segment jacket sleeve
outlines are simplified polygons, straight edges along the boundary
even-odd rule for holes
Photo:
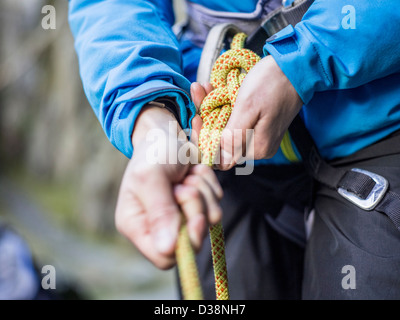
[[[306,105],[311,100],[315,92],[358,87],[372,81],[400,71],[400,42],[397,37],[400,32],[400,13],[397,0],[362,1],[352,0],[337,0],[333,1],[321,0],[315,0],[301,21],[295,28],[289,26],[279,32],[268,40],[264,47],[264,53],[272,55],[295,88]]]
[[[148,102],[160,97],[173,99],[176,103],[182,126],[187,129],[196,110],[189,97],[190,83],[182,74],[182,59],[177,40],[171,29],[174,22],[174,17],[171,0],[115,0],[111,1],[97,0],[69,0],[69,24],[75,40],[75,48],[78,56],[80,73],[85,93],[107,136],[113,145],[129,158],[132,156],[133,149],[131,141],[131,136],[135,121],[142,107]]]

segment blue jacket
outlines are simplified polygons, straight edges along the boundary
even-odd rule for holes
[[[316,0],[299,24],[287,27],[266,43],[264,52],[273,56],[303,100],[302,116],[322,155],[327,159],[346,156],[377,141],[400,128],[400,12],[397,0],[358,1],[354,0]],[[177,99],[182,127],[187,128],[195,111],[189,95],[190,84],[194,77],[201,50],[187,40],[178,41],[170,28],[174,23],[173,7],[170,0],[112,0],[69,0],[69,20],[79,60],[81,76],[85,92],[105,132],[112,144],[128,157],[132,156],[131,136],[135,120],[144,104],[161,96],[167,96]],[[252,12],[259,1],[225,0],[191,0],[214,10],[237,12]],[[286,163],[279,150],[277,154],[270,162]],[[354,18],[349,25],[349,14]]]

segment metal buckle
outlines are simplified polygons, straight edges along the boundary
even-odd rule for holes
[[[350,170],[352,171],[359,172],[367,175],[375,181],[375,185],[366,199],[362,199],[358,197],[354,194],[342,188],[338,188],[338,193],[345,198],[357,206],[364,210],[369,211],[373,210],[383,198],[389,186],[388,181],[383,177],[377,174],[364,170],[358,168],[354,168]]]

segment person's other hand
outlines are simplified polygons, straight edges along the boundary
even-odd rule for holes
[[[134,154],[127,166],[121,184],[115,214],[115,222],[118,231],[129,239],[147,259],[160,269],[166,269],[171,267],[176,263],[175,256],[176,243],[183,213],[187,221],[189,236],[194,247],[198,249],[205,234],[207,223],[217,223],[221,218],[222,212],[219,206],[219,201],[222,196],[222,190],[211,168],[201,165],[193,165],[187,161],[180,161],[178,153],[188,143],[174,116],[167,110],[155,107],[146,107],[141,113],[136,122],[133,137]],[[158,144],[149,138],[152,132],[165,139]],[[195,152],[198,149],[193,146],[189,149]],[[175,126],[177,130],[170,130]]]

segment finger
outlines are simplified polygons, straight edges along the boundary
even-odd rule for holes
[[[176,264],[175,256],[166,256],[160,253],[156,250],[154,248],[153,240],[151,235],[147,217],[147,214],[136,197],[131,195],[127,196],[124,190],[121,190],[117,203],[115,214],[115,221],[116,229],[130,241],[134,244],[137,249],[150,261],[158,268],[164,270],[171,268]]]
[[[199,115],[195,115],[192,121],[192,130],[190,138],[190,141],[197,146],[198,144],[198,142],[200,131],[202,127],[203,122],[200,116]]]
[[[201,176],[197,175],[189,175],[184,179],[183,184],[192,186],[199,190],[200,190],[202,196],[205,202],[206,208],[204,212],[206,213],[208,220],[211,224],[216,224],[221,220],[222,216],[222,210],[219,204],[219,201],[212,188],[209,184],[206,179]]]
[[[210,84],[212,83],[207,82],[205,83],[203,83],[203,88],[205,89],[207,96],[213,89],[214,91],[214,87]]]
[[[218,200],[221,200],[223,196],[223,190],[215,173],[213,169],[208,166],[203,164],[199,164],[194,166],[190,168],[189,174],[199,175],[205,179],[213,190]]]
[[[159,253],[167,257],[172,257],[174,254],[180,222],[180,213],[174,197],[172,184],[161,168],[154,167],[149,169],[138,169],[133,187],[147,215],[149,227],[149,231],[151,235],[154,247]]]
[[[174,194],[177,202],[180,206],[183,213],[186,219],[189,237],[193,247],[197,251],[200,249],[202,241],[205,235],[206,225],[206,219],[204,214],[206,210],[205,204],[201,194],[195,187],[188,185],[179,184],[174,187]]]
[[[205,97],[214,89],[212,85],[208,82],[202,85],[197,82],[192,83],[190,90],[193,102],[196,107],[196,112],[199,113],[200,111],[201,104]],[[198,114],[193,117],[192,124],[192,128],[193,130],[191,136],[191,140],[194,144],[198,145],[198,139],[203,122],[200,116]]]
[[[218,167],[223,170],[227,170],[233,167],[236,163],[240,162],[243,157],[248,158],[252,158],[253,149],[248,147],[253,146],[254,133],[254,129],[259,119],[259,112],[248,106],[252,105],[245,100],[241,99],[239,94],[231,115],[224,130],[223,131],[221,136],[220,153],[220,163]]]
[[[280,142],[282,141],[285,131],[280,134],[282,128],[266,123],[265,119],[260,119],[255,127],[254,134],[255,132],[254,138],[248,146],[247,146],[251,151],[245,153],[251,155],[255,159],[266,159],[270,158],[275,155],[279,148]],[[268,137],[272,137],[273,135],[274,139],[268,139]]]
[[[192,100],[196,107],[198,113],[200,107],[203,100],[206,96],[207,94],[206,90],[201,84],[197,82],[193,82],[191,85],[190,90]]]

